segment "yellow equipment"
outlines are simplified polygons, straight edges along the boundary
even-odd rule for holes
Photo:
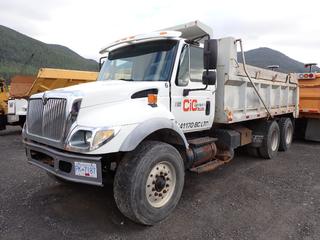
[[[37,77],[30,89],[27,95],[30,96],[36,93],[51,90],[58,88],[61,88],[92,81],[96,81],[98,76],[98,72],[83,71],[69,70],[55,69],[45,68],[41,68],[38,73]]]
[[[8,107],[5,106],[5,114],[7,114],[7,120],[8,124],[13,125],[23,125],[27,112],[28,101],[27,101],[30,96],[37,93],[70,86],[83,83],[91,82],[96,80],[98,76],[98,72],[85,71],[71,70],[57,69],[47,68],[40,68],[37,76],[24,76],[20,75],[13,77],[10,87],[10,97],[8,101]],[[5,127],[1,127],[0,125],[0,129],[4,129]]]
[[[7,87],[4,79],[0,78],[0,130],[2,130],[4,124],[5,126],[6,122],[7,106],[7,104],[9,96],[8,88]]]

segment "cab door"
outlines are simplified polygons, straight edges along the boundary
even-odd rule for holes
[[[174,81],[171,85],[172,86],[171,93],[171,110],[179,127],[185,132],[191,132],[205,130],[211,128],[214,119],[215,85],[206,87],[202,82],[202,74],[204,70],[203,65],[203,48],[187,44],[184,44],[180,52],[179,66],[178,67],[176,77]],[[185,90],[189,90],[187,95]]]

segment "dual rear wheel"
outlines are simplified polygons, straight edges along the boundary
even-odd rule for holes
[[[258,135],[262,135],[263,139],[260,147],[259,148],[248,146],[247,149],[249,154],[256,157],[261,157],[265,159],[270,159],[274,158],[277,154],[278,150],[283,151],[287,151],[290,147],[292,142],[294,129],[293,124],[290,118],[280,118],[278,122],[274,120],[265,122],[260,125],[258,130],[256,134]]]

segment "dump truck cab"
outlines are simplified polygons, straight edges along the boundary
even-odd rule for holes
[[[132,151],[138,146],[140,142],[154,132],[160,130],[166,131],[166,134],[174,134],[183,147],[187,148],[188,144],[184,133],[208,130],[212,127],[214,116],[214,97],[215,85],[206,85],[202,83],[203,65],[203,50],[202,44],[191,40],[198,37],[206,37],[209,33],[205,31],[197,24],[188,29],[194,32],[194,35],[187,31],[189,39],[182,38],[186,26],[181,26],[181,31],[162,31],[127,38],[114,42],[99,52],[108,56],[101,69],[97,82],[60,89],[32,95],[29,101],[32,107],[28,112],[26,133],[29,139],[46,144],[50,143],[55,147],[73,152],[80,152],[92,155]],[[53,119],[60,117],[57,128],[49,130],[48,125],[40,126],[35,119],[37,113],[43,107],[53,108],[49,105],[58,104],[57,109],[65,111],[65,109],[77,109],[75,113],[76,121],[68,123],[67,130],[64,122],[71,118],[69,115],[62,116],[58,112],[46,124],[50,124]],[[82,142],[77,138],[86,137],[86,142]],[[48,128],[49,132],[44,134],[43,130]],[[55,134],[54,140],[48,140]],[[59,99],[67,99],[58,103]],[[188,97],[184,96],[186,90]],[[46,99],[49,100],[45,106]],[[109,144],[105,144],[108,140]]]

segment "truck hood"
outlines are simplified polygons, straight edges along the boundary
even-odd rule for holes
[[[110,80],[106,81],[99,81],[87,83],[76,85],[69,87],[58,89],[45,93],[48,97],[55,96],[69,96],[74,95],[81,96],[82,99],[81,108],[84,108],[102,104],[117,102],[125,100],[130,99],[133,94],[144,90],[153,89],[160,89],[160,87],[164,85],[164,82],[153,82],[139,81],[141,82],[133,81]],[[39,97],[41,98],[44,93],[40,93],[33,96],[34,97]]]

